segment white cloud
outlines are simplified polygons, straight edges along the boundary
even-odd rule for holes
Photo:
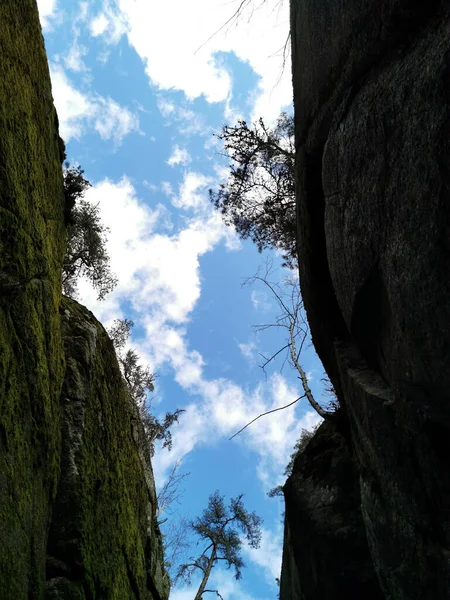
[[[246,343],[237,344],[242,354],[247,360],[252,361],[254,360],[255,351],[257,347],[255,343],[253,342]]]
[[[93,37],[99,36],[105,33],[108,27],[109,21],[104,13],[100,13],[97,17],[93,19],[90,26],[90,30]]]
[[[140,354],[153,370],[158,370],[164,365],[173,368],[175,379],[184,390],[192,396],[192,401],[182,416],[182,423],[173,430],[173,452],[157,454],[154,462],[156,475],[163,479],[165,471],[179,458],[189,453],[199,444],[211,444],[225,437],[229,437],[260,414],[290,403],[300,395],[299,390],[279,374],[274,374],[253,390],[246,390],[229,379],[207,379],[204,374],[204,360],[195,349],[189,349],[185,327],[201,294],[200,257],[220,243],[226,243],[231,230],[223,225],[219,215],[210,207],[185,222],[184,228],[172,234],[161,234],[159,224],[164,215],[162,207],[152,209],[139,200],[131,183],[125,177],[117,183],[105,180],[95,185],[87,191],[86,198],[100,206],[102,222],[111,230],[108,236],[108,249],[111,259],[111,267],[118,277],[119,285],[102,303],[97,302],[95,294],[86,282],[79,286],[83,301],[104,322],[111,322],[116,311],[119,315],[123,301],[130,302],[145,333],[137,347]],[[294,443],[303,428],[308,428],[318,420],[313,411],[303,412],[308,406],[303,399],[299,404],[259,419],[237,437],[235,442],[247,444],[258,456],[258,475],[267,488],[277,484],[287,462]]]
[[[251,301],[255,310],[257,310],[265,312],[271,309],[272,305],[266,292],[258,290],[252,290],[251,295]]]
[[[127,27],[124,17],[122,15],[116,8],[112,2],[104,0],[102,9],[91,22],[90,27],[90,32],[93,37],[105,36],[106,43],[114,44],[118,42],[122,36],[126,33]]]
[[[73,137],[77,138],[82,135],[86,122],[94,118],[96,110],[94,105],[87,96],[75,89],[67,78],[61,66],[51,65],[50,67],[52,82],[53,95],[59,118],[61,136],[67,141]]]
[[[185,136],[198,135],[209,138],[213,138],[213,128],[207,125],[204,115],[194,112],[190,107],[190,103],[175,104],[170,100],[160,95],[157,102],[158,108],[161,114],[165,119],[165,125],[171,125],[176,122],[177,128],[177,132]]]
[[[80,23],[82,23],[86,20],[88,12],[88,6],[87,2],[81,2],[78,6],[79,11],[72,23],[73,39],[68,55],[63,58],[66,68],[77,72],[86,71],[87,68],[82,59],[89,53],[87,47],[79,43],[79,39],[81,34]]]
[[[282,53],[289,31],[288,0],[277,3],[262,2],[257,5],[251,0],[245,3],[240,17],[227,23],[241,2],[228,3],[217,0],[194,0],[188,3],[178,0],[168,3],[151,4],[146,0],[116,0],[116,8],[111,8],[112,4],[106,4],[103,13],[109,24],[107,28],[101,27],[106,41],[117,42],[118,37],[110,34],[110,28],[126,33],[129,41],[144,62],[148,76],[157,87],[164,90],[181,89],[190,100],[204,95],[208,102],[226,101],[226,111],[231,112],[232,79],[226,67],[215,57],[218,52],[233,52],[241,61],[247,62],[260,77],[260,83],[252,101],[255,116],[264,116],[270,120],[276,117],[282,107],[291,103],[292,97],[290,70],[287,66],[283,71],[283,58]]]
[[[259,548],[252,548],[247,544],[243,545],[243,552],[246,557],[254,563],[260,566],[265,572],[268,581],[274,585],[275,579],[280,577],[281,571],[283,536],[280,526],[275,532],[262,527],[261,530],[262,536]]]
[[[102,139],[114,139],[118,144],[122,141],[124,137],[130,133],[139,131],[139,120],[137,116],[124,107],[120,105],[110,98],[97,97],[94,101],[96,105],[96,115],[94,127]]]
[[[79,44],[76,37],[66,58],[65,56],[64,62],[65,66],[69,69],[78,72],[86,70],[86,67],[83,61],[83,57],[87,55],[88,51],[86,47]]]
[[[171,197],[174,193],[171,183],[166,181],[162,181],[161,184],[161,189],[164,194],[169,197]]]
[[[177,358],[177,364],[172,364],[176,374],[176,378],[185,390],[198,399],[196,405],[192,404],[183,416],[181,426],[173,431],[173,452],[156,455],[154,460],[155,470],[160,481],[164,480],[166,470],[178,459],[189,453],[197,444],[211,444],[230,437],[259,415],[291,403],[299,396],[299,390],[287,384],[286,380],[278,374],[274,374],[264,383],[251,390],[246,390],[232,381],[224,379],[206,380],[203,375],[201,358],[188,351],[184,340],[180,340],[173,353]],[[235,442],[245,444],[255,452],[258,457],[257,474],[267,491],[276,485],[284,483],[282,475],[295,442],[300,436],[302,429],[310,429],[319,419],[316,413],[311,410],[304,411],[308,406],[303,399],[298,405],[263,416],[247,428],[236,438]],[[165,336],[161,336],[158,341],[162,342]]]
[[[176,109],[174,104],[170,101],[160,96],[158,99],[157,104],[159,109],[161,113],[164,117],[167,117],[174,114]]]
[[[220,235],[224,237],[227,249],[232,250],[236,250],[241,247],[241,243],[233,228],[225,226],[219,213],[211,208],[208,193],[209,188],[214,185],[217,179],[192,171],[188,171],[183,174],[183,179],[179,186],[178,192],[175,192],[171,184],[166,181],[161,181],[161,188],[164,194],[170,199],[174,207],[186,210],[191,210],[197,215],[197,225],[207,221],[210,230],[220,231]]]
[[[201,174],[191,171],[184,174],[183,180],[180,186],[178,195],[173,195],[172,202],[177,208],[189,209],[190,208],[199,210],[206,208],[209,204],[207,193],[208,186],[212,184],[213,180]]]
[[[232,247],[233,231],[224,226],[219,216],[213,209],[186,222],[185,228],[169,236],[156,231],[156,226],[167,213],[161,206],[153,210],[137,199],[133,185],[124,177],[120,182],[102,181],[88,190],[86,197],[94,203],[99,203],[103,222],[110,230],[108,242],[112,270],[117,274],[120,283],[118,287],[109,297],[132,295],[132,300],[136,310],[145,312],[149,321],[146,325],[152,334],[161,334],[165,339],[164,344],[154,344],[161,348],[156,358],[158,363],[167,359],[179,337],[175,338],[162,328],[168,321],[179,324],[186,323],[191,312],[200,295],[199,257],[222,241]],[[101,311],[103,303],[95,307]]]
[[[183,106],[177,107],[176,118],[179,123],[179,132],[185,136],[193,135],[212,136],[213,130],[211,126],[206,126],[205,119],[203,115],[196,113],[192,110]]]
[[[51,22],[54,17],[56,12],[57,0],[39,0],[37,1],[40,16],[41,24],[44,31],[47,31],[51,29]]]
[[[66,142],[73,138],[79,139],[91,127],[95,129],[103,139],[113,139],[116,144],[120,144],[124,137],[133,131],[139,131],[139,121],[137,116],[132,113],[125,107],[121,106],[111,99],[89,93],[85,94],[76,89],[65,73],[61,65],[51,65],[50,69],[51,73],[53,94],[59,118],[61,135]]]
[[[172,153],[167,162],[168,165],[171,166],[179,165],[186,166],[192,161],[192,159],[189,153],[186,148],[181,148],[177,145],[175,145],[172,151]]]

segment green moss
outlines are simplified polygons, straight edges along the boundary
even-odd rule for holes
[[[46,592],[45,596],[46,600],[84,600],[85,596],[81,584],[73,582],[65,578],[54,578],[46,588]]]
[[[163,561],[160,536],[154,521],[156,500],[153,492],[146,484],[145,469],[135,437],[138,427],[119,369],[113,346],[105,331],[89,311],[71,300],[64,299],[62,307],[67,369],[62,395],[63,443],[61,482],[57,497],[48,548],[49,554],[64,564],[69,572],[78,574],[72,578],[83,586],[86,600],[107,597],[114,600],[166,598],[168,593],[156,579],[157,566],[163,574]],[[145,555],[150,543],[150,557]]]
[[[65,240],[62,217],[62,179],[59,161],[58,134],[48,69],[35,0],[8,1],[0,3],[0,328],[0,598],[42,598],[46,540],[51,502],[55,494],[59,471],[60,449],[59,398],[64,368],[58,309],[60,298],[60,274]]]
[[[168,596],[159,531],[154,521],[155,499],[153,489],[146,484],[146,471],[136,441],[136,421],[121,379],[112,345],[103,328],[87,310],[70,301],[64,301],[64,331],[67,365],[61,335],[61,267],[65,246],[60,142],[46,59],[35,0],[0,1],[0,510],[0,598],[21,600],[91,600],[164,599]]]

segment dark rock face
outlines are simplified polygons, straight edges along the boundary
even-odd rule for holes
[[[324,422],[302,453],[297,456],[292,474],[284,487],[286,505],[285,534],[282,577],[281,582],[282,598],[333,600],[340,597],[349,600],[384,600],[371,559],[360,507],[361,500],[356,465],[344,438],[333,423]]]
[[[394,600],[441,599],[450,597],[450,476],[446,460],[450,453],[450,297],[449,293],[450,235],[450,8],[448,2],[434,0],[426,3],[410,0],[291,0],[293,70],[297,157],[299,250],[301,286],[314,343],[344,406],[360,481],[361,509],[373,563],[386,598]]]

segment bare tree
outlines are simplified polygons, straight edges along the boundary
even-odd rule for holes
[[[310,405],[322,419],[334,420],[337,415],[338,404],[335,392],[329,388],[325,388],[327,395],[332,395],[332,399],[325,406],[316,399],[310,388],[307,375],[300,361],[301,354],[309,338],[309,330],[303,306],[298,278],[296,276],[286,277],[282,285],[273,279],[272,261],[268,260],[263,267],[256,274],[245,281],[244,286],[252,285],[259,283],[268,291],[278,306],[279,313],[273,322],[255,326],[256,332],[262,332],[274,328],[282,330],[285,334],[284,344],[269,356],[260,354],[262,361],[261,368],[265,371],[268,366],[279,357],[283,357],[284,363],[288,362],[297,373],[304,393],[287,405],[262,413],[256,417],[230,438],[231,440],[254,422],[263,416],[289,407],[303,398],[307,399]]]
[[[174,504],[181,504],[180,500],[185,490],[180,489],[180,485],[186,477],[190,476],[189,472],[180,473],[179,469],[181,465],[181,460],[178,460],[174,465],[164,485],[157,494],[157,501],[158,507],[156,517],[159,518],[162,514],[167,513],[172,514]]]
[[[254,328],[259,332],[272,328],[280,328],[286,332],[285,344],[270,356],[261,355],[264,361],[261,366],[263,370],[278,356],[284,352],[287,353],[286,359],[298,374],[298,378],[301,382],[304,394],[312,408],[324,419],[335,417],[335,410],[327,410],[315,398],[309,386],[307,375],[300,362],[300,356],[309,336],[309,330],[301,296],[299,281],[297,276],[286,277],[282,285],[272,280],[273,269],[271,261],[267,261],[263,269],[246,281],[244,285],[252,285],[257,282],[261,284],[270,292],[271,296],[276,302],[280,311],[273,323],[258,325]]]
[[[172,581],[177,578],[178,567],[184,560],[188,549],[190,545],[190,541],[186,533],[189,529],[189,521],[186,515],[176,518],[172,517],[161,522],[161,529],[163,536],[164,560],[165,567]]]
[[[238,0],[235,9],[228,19],[217,29],[196,49],[195,54],[213,39],[217,35],[222,32],[226,34],[234,26],[238,26],[240,20],[247,14],[246,20],[250,21],[256,11],[260,9],[270,1],[268,0]],[[282,53],[282,69],[277,84],[278,84],[285,69],[289,57],[290,43],[290,31],[283,46],[274,54]],[[275,13],[281,9],[285,0],[270,0],[272,6],[272,12]],[[272,58],[272,54],[269,58]]]

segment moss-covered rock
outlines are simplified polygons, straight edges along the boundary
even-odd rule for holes
[[[4,599],[41,598],[43,593],[46,542],[51,506],[56,489],[59,467],[60,445],[59,398],[64,368],[58,309],[61,295],[61,268],[65,239],[62,209],[63,184],[59,154],[57,120],[52,98],[50,80],[35,0],[6,0],[0,3],[0,394],[0,596]]]
[[[112,344],[103,328],[89,311],[74,301],[64,299],[62,306],[62,325],[67,367],[61,399],[62,437],[61,475],[48,543],[47,584],[49,598],[108,598],[122,600],[138,598],[159,600],[168,597],[168,579],[163,569],[161,537],[155,519],[156,498],[151,467],[140,451],[140,423],[125,388]]]
[[[139,448],[141,424],[126,394],[111,342],[95,317],[76,303],[65,300],[61,319],[61,268],[65,247],[61,161],[64,150],[59,135],[36,0],[5,0],[0,3],[0,592],[0,600],[82,600],[117,599],[163,600],[168,597],[168,578],[164,570],[161,537],[154,518],[156,502],[152,470]]]

